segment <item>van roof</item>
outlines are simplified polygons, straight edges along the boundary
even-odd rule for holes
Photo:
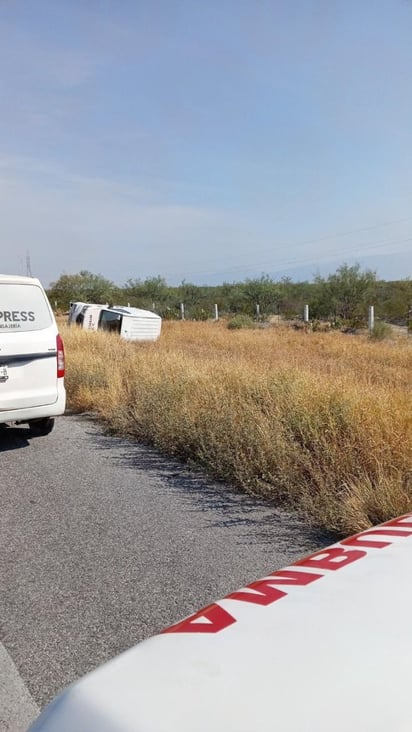
[[[17,275],[4,274],[0,274],[0,282],[6,283],[25,284],[35,284],[40,285],[40,281],[36,278],[32,277]]]
[[[115,306],[106,308],[105,309],[134,317],[143,317],[148,318],[161,319],[160,316],[153,312],[148,310],[133,307],[119,306]]]

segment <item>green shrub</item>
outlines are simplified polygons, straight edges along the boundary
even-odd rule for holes
[[[377,340],[383,340],[387,338],[390,338],[392,334],[392,330],[390,326],[386,322],[382,321],[376,321],[374,326],[370,333],[370,338]]]
[[[235,316],[228,322],[227,327],[230,329],[253,328],[255,325],[254,321],[251,316],[244,314],[239,314]]]

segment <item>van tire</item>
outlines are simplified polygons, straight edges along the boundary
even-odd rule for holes
[[[35,437],[40,436],[45,436],[49,434],[52,430],[54,426],[54,418],[44,418],[41,419],[29,421],[29,425],[31,436]]]

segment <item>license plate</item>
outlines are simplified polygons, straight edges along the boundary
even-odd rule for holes
[[[0,381],[5,381],[9,378],[8,373],[8,367],[6,366],[0,366]]]

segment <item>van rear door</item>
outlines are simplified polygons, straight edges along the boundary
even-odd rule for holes
[[[35,283],[7,282],[0,282],[0,412],[12,409],[21,409],[55,404],[58,397],[57,358],[57,327],[45,293],[41,286]]]

